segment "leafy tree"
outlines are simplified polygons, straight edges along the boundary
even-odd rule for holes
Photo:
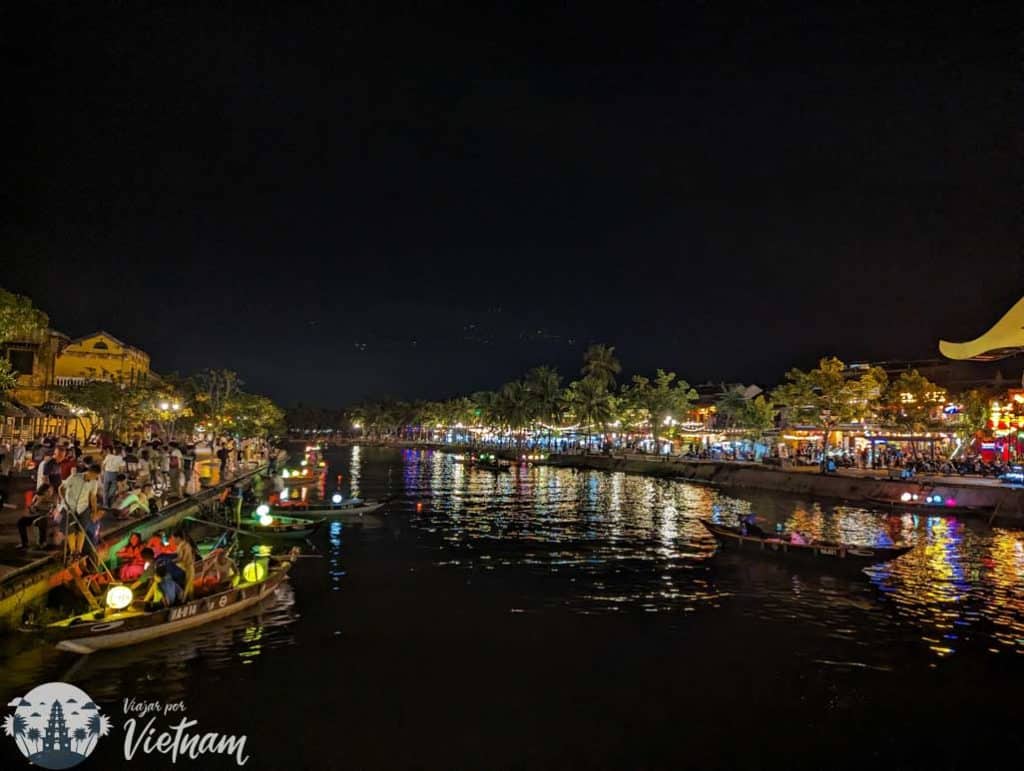
[[[530,391],[524,382],[519,380],[504,384],[498,393],[498,408],[504,424],[508,427],[511,432],[516,433],[516,445],[521,447],[522,439],[522,431],[531,421]]]
[[[989,406],[990,400],[989,396],[985,391],[978,389],[972,389],[962,395],[960,401],[961,406],[957,428],[958,435],[966,446],[987,428],[989,417]]]
[[[191,392],[191,407],[196,417],[202,420],[214,438],[221,434],[227,409],[232,399],[240,390],[242,382],[234,371],[223,369],[207,369],[194,374],[189,380],[189,388]]]
[[[10,361],[6,358],[0,358],[0,395],[16,387],[18,375],[11,366]]]
[[[265,437],[284,431],[284,412],[268,398],[263,396],[238,392],[227,403],[224,427],[244,438]]]
[[[676,382],[676,373],[658,369],[653,381],[645,377],[637,375],[633,376],[633,384],[625,390],[624,394],[627,401],[645,416],[650,425],[654,441],[658,443],[664,430],[676,416],[682,416],[688,413],[697,398],[697,393],[683,380]]]
[[[742,388],[734,387],[726,391],[718,400],[715,406],[717,413],[722,419],[726,428],[735,428],[741,422],[747,408],[748,399],[744,396]]]
[[[63,400],[92,414],[96,419],[93,430],[109,431],[115,438],[126,439],[131,431],[138,429],[143,422],[152,415],[153,389],[146,384],[132,383],[123,378],[108,380],[94,379],[90,373],[84,383],[59,388],[59,394]]]
[[[926,431],[936,423],[936,412],[946,401],[946,391],[923,376],[915,369],[901,374],[890,385],[886,394],[886,415],[890,424],[897,428],[910,434],[913,454],[918,455],[914,435]]]
[[[581,372],[585,378],[589,378],[604,386],[607,391],[611,392],[615,385],[615,379],[622,369],[620,362],[614,355],[615,347],[600,344],[596,344],[588,347],[584,355],[584,363]]]
[[[831,432],[841,423],[859,420],[869,417],[876,411],[887,382],[886,373],[878,368],[872,368],[857,376],[849,376],[845,364],[835,357],[822,358],[817,369],[806,372],[795,368],[786,373],[786,382],[773,390],[772,399],[778,404],[785,405],[787,417],[791,422],[805,423],[822,429],[824,434],[823,457],[827,456]]]
[[[43,312],[35,308],[29,298],[15,294],[0,288],[0,343],[14,340],[21,341],[35,341],[47,330],[49,322],[48,316]]]

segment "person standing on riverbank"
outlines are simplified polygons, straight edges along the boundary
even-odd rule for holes
[[[108,507],[112,506],[116,493],[118,475],[125,473],[126,464],[123,455],[123,448],[118,444],[104,458],[102,464],[102,501],[104,506]]]

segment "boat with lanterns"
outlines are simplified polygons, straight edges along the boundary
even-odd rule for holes
[[[297,467],[285,467],[280,472],[281,481],[287,486],[302,486],[322,483],[326,479],[327,464],[324,458],[322,448],[318,445],[307,445],[304,450],[304,454]]]
[[[498,458],[494,453],[481,453],[472,464],[478,469],[496,472],[506,472],[511,471],[511,462]]]
[[[242,535],[260,538],[307,538],[313,535],[322,524],[322,520],[295,517],[273,512],[268,504],[260,504],[250,517],[242,519],[233,526]]]
[[[212,587],[203,594],[184,604],[150,610],[140,605],[131,588],[123,584],[112,585],[107,590],[102,607],[41,627],[44,637],[54,642],[58,649],[81,654],[90,654],[103,650],[131,646],[192,629],[236,614],[259,603],[273,594],[286,579],[292,564],[298,554],[298,549],[293,549],[282,557],[265,556],[252,560],[228,584]],[[203,591],[202,587],[196,587],[196,593]]]
[[[963,505],[954,496],[930,490],[924,489],[920,491],[903,491],[897,500],[873,497],[867,500],[871,504],[908,512],[925,512],[936,515],[991,511],[994,506]]]

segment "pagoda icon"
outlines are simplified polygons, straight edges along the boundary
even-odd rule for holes
[[[71,753],[71,742],[69,733],[66,723],[62,706],[56,699],[52,704],[49,720],[46,727],[43,742],[43,753],[49,753],[54,752]]]

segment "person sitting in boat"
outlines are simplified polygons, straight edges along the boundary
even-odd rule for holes
[[[191,599],[194,591],[195,567],[195,553],[193,544],[187,536],[182,534],[177,537],[176,565],[184,573],[182,585],[184,600]]]
[[[224,549],[216,549],[197,565],[199,569],[195,581],[195,585],[197,589],[211,590],[221,585],[230,583],[237,574],[237,567],[234,561],[229,557]]]
[[[127,545],[117,552],[117,556],[120,563],[119,572],[119,577],[121,581],[126,583],[138,580],[145,570],[145,561],[142,555],[144,548],[141,536],[138,532],[133,532],[130,536]]]
[[[761,538],[766,538],[767,534],[756,522],[756,514],[749,513],[740,517],[740,531],[744,535]]]
[[[183,592],[179,584],[175,581],[167,564],[160,564],[156,566],[155,575],[145,599],[148,607],[169,607],[180,604],[183,598]]]
[[[156,533],[147,541],[146,546],[151,549],[154,555],[158,555],[164,553],[168,548],[168,540],[165,531],[161,530]]]

